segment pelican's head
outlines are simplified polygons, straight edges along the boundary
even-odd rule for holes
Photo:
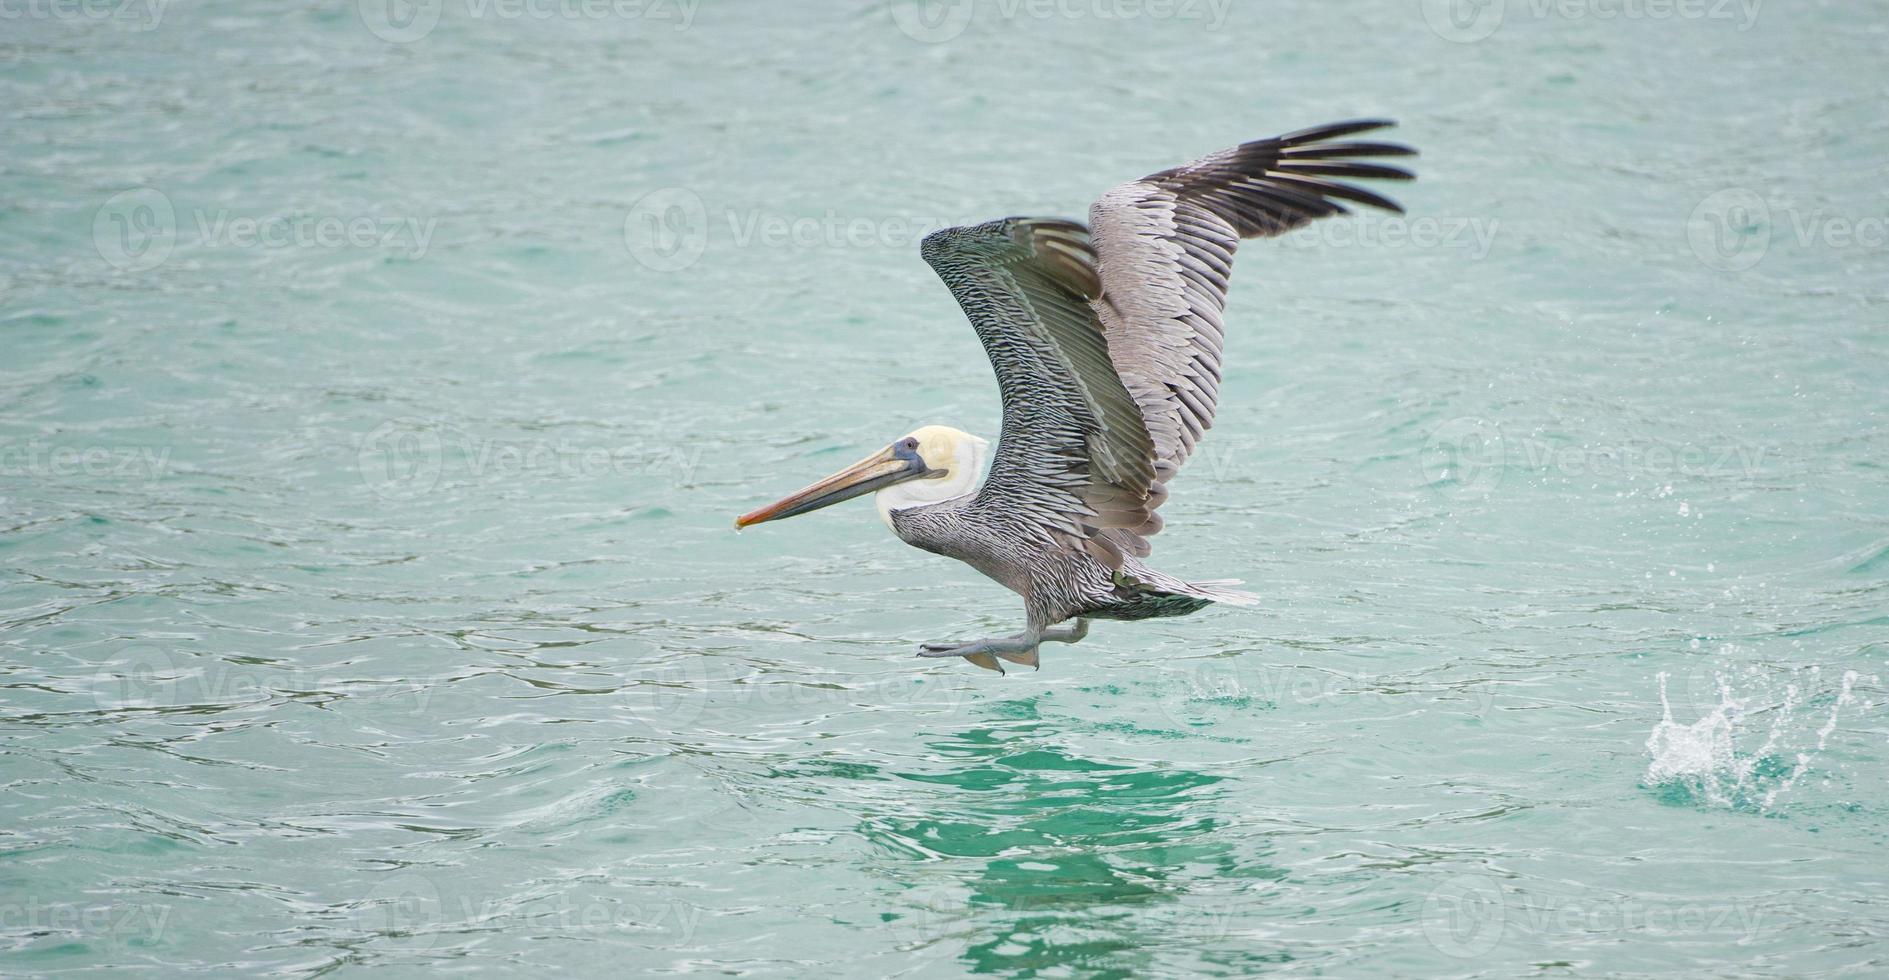
[[[875,491],[879,512],[889,525],[891,511],[940,502],[968,494],[976,485],[988,454],[988,441],[950,427],[931,425],[915,430],[874,455],[777,502],[736,518],[737,528],[803,514]]]

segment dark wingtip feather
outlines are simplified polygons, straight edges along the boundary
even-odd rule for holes
[[[1343,161],[1322,161],[1315,158],[1296,158],[1282,163],[1276,168],[1279,172],[1310,175],[1348,177],[1362,179],[1411,180],[1415,177],[1410,171],[1384,165]]]
[[[1300,130],[1278,136],[1267,142],[1291,146],[1327,140],[1362,132],[1395,127],[1395,121],[1386,119],[1363,119],[1337,122]]]
[[[1310,159],[1333,159],[1354,157],[1393,156],[1419,156],[1418,151],[1411,147],[1401,144],[1368,142],[1360,143],[1318,143],[1289,147],[1280,151],[1278,155],[1285,160]]]
[[[1404,209],[1395,201],[1360,187],[1347,184],[1333,184],[1325,193],[1330,197],[1342,198],[1398,214],[1404,213]]]
[[[1416,156],[1416,150],[1399,144],[1376,142],[1332,142],[1328,141],[1395,125],[1386,119],[1361,119],[1327,124],[1241,145],[1233,149],[1143,179],[1181,200],[1200,206],[1229,224],[1240,238],[1274,236],[1326,216],[1350,213],[1339,200],[1402,214],[1404,209],[1392,200],[1344,180],[1414,180],[1413,172],[1366,158]]]

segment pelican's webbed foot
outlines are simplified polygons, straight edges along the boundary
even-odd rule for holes
[[[1047,630],[1040,633],[1025,632],[1006,637],[985,639],[969,642],[941,642],[921,644],[920,657],[931,658],[961,657],[980,667],[1004,673],[1002,661],[1040,669],[1038,648],[1041,642],[1076,643],[1087,635],[1088,622],[1078,618],[1072,626]]]

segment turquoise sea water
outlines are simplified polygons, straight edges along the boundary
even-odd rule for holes
[[[1873,975],[1889,969],[1889,577],[1887,8],[1880,4],[1438,3],[874,3],[288,2],[17,3],[0,11],[0,973],[299,975],[366,970],[809,976]],[[996,391],[972,334],[915,249],[928,229],[1015,213],[1078,214],[1107,186],[1252,137],[1366,114],[1394,117],[1421,153],[1404,220],[1365,215],[1245,249],[1236,272],[1220,424],[1178,481],[1154,563],[1186,578],[1244,577],[1263,607],[1111,625],[1009,677],[912,658],[917,642],[1014,630],[1020,603],[967,568],[899,545],[863,503],[735,535],[730,519],[931,421],[995,436]]]

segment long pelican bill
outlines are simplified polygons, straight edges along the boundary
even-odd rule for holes
[[[769,521],[787,518],[827,507],[908,480],[927,476],[930,472],[923,459],[906,446],[896,444],[876,454],[778,501],[738,517],[734,522],[737,529]]]

